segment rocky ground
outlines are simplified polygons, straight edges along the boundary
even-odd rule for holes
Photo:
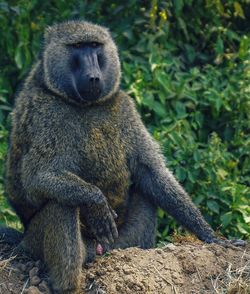
[[[88,265],[83,270],[86,277],[85,285],[83,285],[83,293],[90,294],[160,294],[169,293],[178,294],[184,293],[201,294],[209,293],[246,294],[250,294],[250,243],[244,248],[225,248],[215,244],[209,245],[205,245],[199,242],[187,242],[183,243],[169,244],[161,248],[147,250],[143,250],[136,248],[131,248],[124,250],[116,250],[104,256],[97,258],[96,262]],[[2,244],[0,247],[0,293],[6,294],[10,293],[21,294],[26,293],[31,294],[52,293],[49,285],[49,281],[44,268],[40,261],[33,261],[26,257],[13,256],[10,248]]]

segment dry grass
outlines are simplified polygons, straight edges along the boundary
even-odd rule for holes
[[[15,256],[11,257],[7,259],[1,259],[1,256],[0,259],[0,273],[4,270],[8,269],[6,270],[8,270],[12,269],[10,263],[14,258],[15,260]]]
[[[239,261],[239,265],[240,266],[235,269],[232,268],[232,264],[229,264],[227,268],[225,273],[216,277],[217,278],[211,281],[213,286],[214,292],[214,293],[219,294],[250,294],[250,255],[245,252],[244,252],[240,260]]]
[[[203,244],[203,242],[199,240],[196,236],[191,234],[187,234],[181,235],[176,232],[174,232],[172,236],[171,235],[173,243],[185,244],[189,243],[196,244]]]
[[[4,246],[2,251],[0,251],[0,272],[6,269],[10,269],[10,265],[11,261],[15,259],[17,257],[11,253],[11,255],[6,256],[6,254],[4,254],[5,249]]]

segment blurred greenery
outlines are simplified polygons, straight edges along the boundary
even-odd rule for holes
[[[16,217],[4,199],[4,167],[9,127],[9,115],[13,104],[14,94],[39,52],[44,29],[47,25],[70,19],[86,19],[109,27],[119,47],[123,73],[122,86],[135,100],[143,119],[151,133],[161,145],[170,168],[191,196],[213,228],[228,237],[250,238],[250,72],[250,0],[235,1],[209,0],[136,1],[129,0],[123,5],[120,1],[100,0],[93,1],[59,0],[45,1],[33,0],[0,1],[0,25],[1,31],[0,46],[1,50],[0,65],[0,222],[16,227],[21,227]],[[174,220],[159,209],[159,223],[158,240],[168,240],[170,232],[182,230]]]

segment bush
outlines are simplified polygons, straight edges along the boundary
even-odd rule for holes
[[[250,141],[249,137],[250,125],[250,43],[249,27],[250,7],[249,1],[222,1],[218,0],[196,1],[191,0],[159,1],[139,1],[128,0],[125,6],[115,1],[52,1],[13,1],[0,2],[0,23],[2,30],[2,37],[0,43],[2,53],[0,62],[2,70],[0,74],[0,128],[0,174],[3,175],[3,168],[7,145],[8,116],[13,100],[14,91],[27,72],[38,53],[43,30],[48,24],[72,18],[83,18],[103,24],[110,28],[120,49],[123,73],[122,86],[135,99],[144,121],[155,138],[161,145],[167,159],[168,165],[202,211],[205,217],[214,229],[218,229],[227,237],[250,238],[250,186]],[[172,231],[179,228],[173,220],[159,209],[159,240],[166,240]],[[2,175],[0,190],[0,222],[8,222],[11,226],[16,226],[17,220],[3,199],[3,182]]]

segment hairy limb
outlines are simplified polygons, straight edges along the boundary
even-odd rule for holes
[[[83,264],[89,263],[94,261],[96,257],[97,251],[97,243],[95,239],[89,238],[83,235],[82,236],[85,245],[86,251],[86,256],[83,260]]]
[[[133,179],[139,189],[156,205],[162,208],[176,219],[179,223],[192,232],[200,239],[208,243],[217,243],[226,246],[230,244],[237,246],[243,246],[247,243],[242,240],[221,240],[216,237],[214,231],[204,219],[199,210],[192,202],[190,198],[165,165],[164,158],[161,153],[157,144],[153,140],[143,126],[140,127],[141,132],[139,136],[137,136],[137,147],[131,162]]]
[[[156,208],[153,204],[138,193],[134,193],[131,199],[126,220],[119,230],[119,236],[114,244],[114,248],[126,248],[136,246],[141,248],[146,249],[154,247],[155,243],[156,229]]]
[[[132,180],[145,196],[157,206],[161,207],[170,214],[181,224],[202,240],[209,243],[214,242],[227,246],[228,243],[239,246],[244,246],[246,242],[239,240],[231,241],[225,240],[225,241],[215,237],[215,234],[211,227],[205,221],[197,207],[196,208],[187,194],[166,167],[164,158],[160,151],[158,144],[154,141],[143,124],[133,104],[130,99],[127,99],[126,109],[129,109],[129,116],[124,117],[126,124],[123,128],[124,135],[129,140],[129,155],[128,153],[130,171],[132,176]]]
[[[226,246],[234,245],[235,246],[245,246],[246,242],[242,240],[221,240],[216,237],[214,232],[207,222],[205,221],[198,208],[193,203],[190,198],[173,176],[169,170],[164,166],[163,161],[155,162],[155,158],[150,162],[154,162],[154,165],[150,167],[146,163],[142,162],[138,165],[138,178],[140,187],[157,206],[159,206],[171,215],[181,224],[191,232],[192,232],[200,239],[208,243],[217,243]]]
[[[138,192],[133,192],[131,196],[130,202],[128,208],[128,212],[124,223],[119,229],[119,236],[110,249],[118,248],[139,247],[143,249],[153,248],[155,244],[156,228],[156,206],[151,203],[151,202]]]
[[[134,126],[129,128],[137,131],[133,133],[133,141],[131,141],[130,168],[132,176],[132,180],[143,195],[156,205],[160,207],[174,217],[178,222],[196,235],[200,239],[207,242],[211,242],[215,239],[214,232],[204,219],[199,210],[192,202],[190,198],[165,165],[165,160],[157,144],[152,138],[142,123],[137,113],[133,113],[133,121],[129,122]]]
[[[105,197],[100,190],[100,189],[93,185],[86,182],[74,173],[67,171],[62,172],[57,170],[51,171],[38,171],[36,174],[29,177],[23,177],[23,183],[24,187],[28,194],[27,196],[31,203],[36,206],[38,201],[55,200],[59,202],[64,205],[73,206],[89,205],[90,206],[101,205],[105,203]]]
[[[51,278],[55,293],[78,293],[80,288],[82,260],[86,257],[85,247],[82,241],[80,229],[79,212],[79,208],[64,206],[52,201],[50,201],[32,219],[25,233],[25,236],[20,245],[22,249],[28,252],[36,259],[42,259],[45,263],[48,269]]]
[[[149,198],[158,206],[159,206],[166,211],[171,215],[181,224],[196,235],[203,241],[210,242],[214,237],[214,232],[206,222],[197,207],[196,208],[189,197],[182,188],[169,171],[164,167],[155,166],[149,167],[143,164],[138,164],[139,174],[138,178],[140,187]]]
[[[24,179],[25,188],[28,193],[29,200],[35,205],[39,204],[40,205],[49,200],[53,200],[63,205],[75,207],[81,207],[81,209],[84,213],[86,221],[90,229],[98,241],[114,242],[114,240],[118,235],[116,225],[114,220],[115,214],[109,206],[105,197],[99,188],[86,182],[76,175],[70,172],[55,172],[39,172],[32,177]]]

